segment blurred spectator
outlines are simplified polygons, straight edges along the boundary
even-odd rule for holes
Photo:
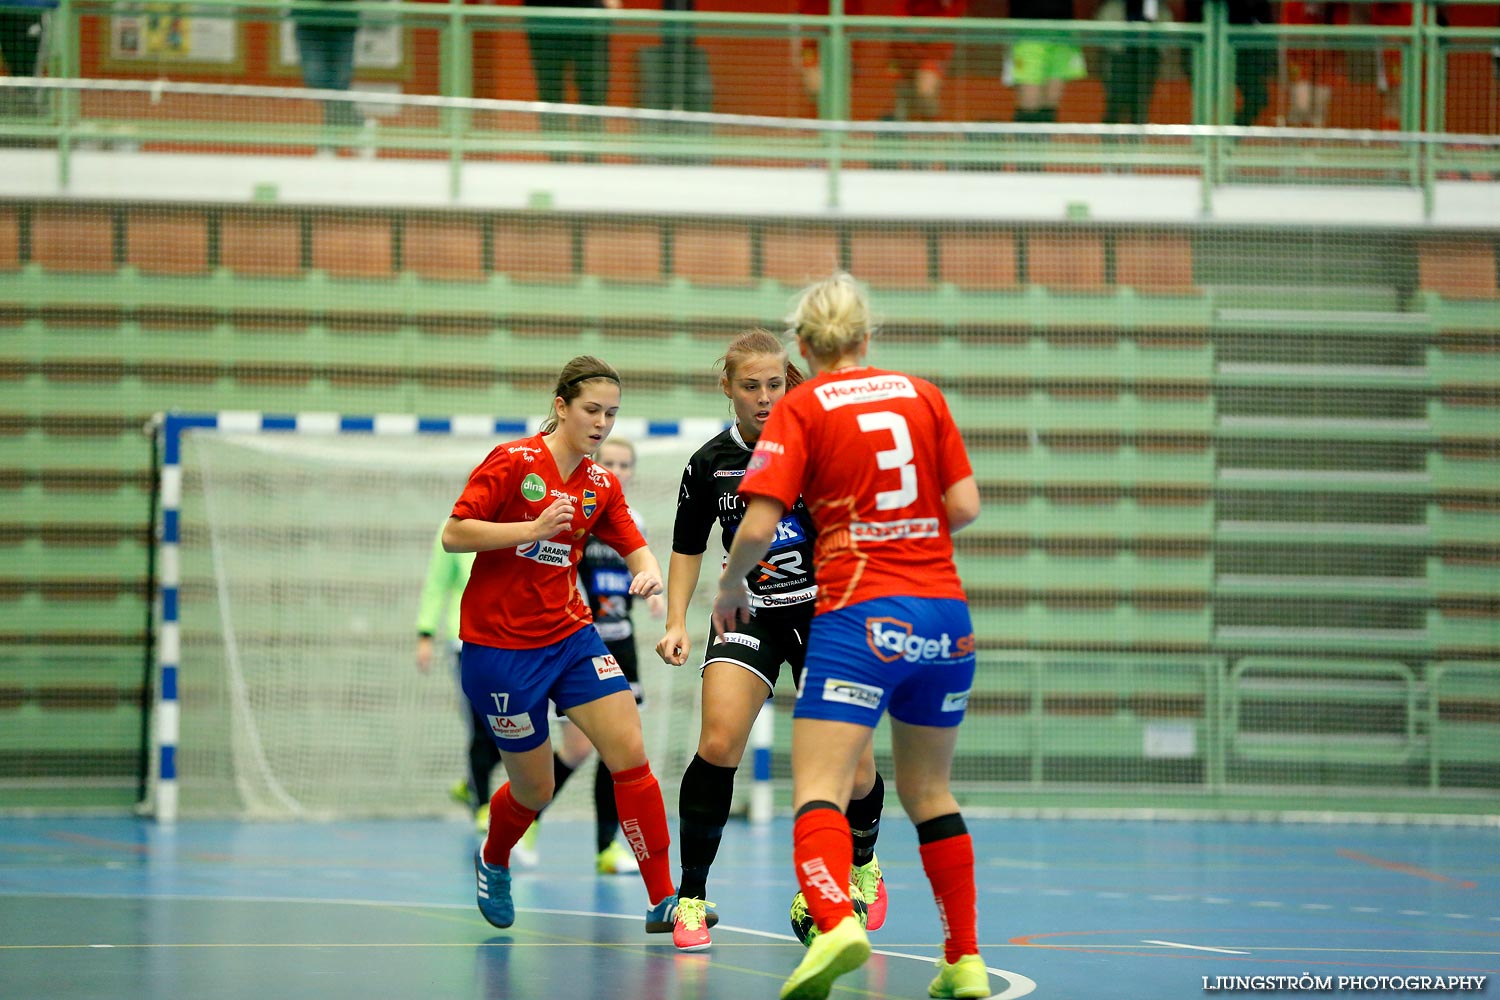
[[[1382,96],[1382,118],[1379,128],[1392,131],[1401,129],[1401,95],[1403,75],[1402,49],[1382,49],[1378,54],[1375,65],[1377,87]],[[1411,3],[1387,2],[1376,2],[1362,8],[1361,12],[1369,24],[1379,26],[1404,27],[1412,25],[1413,10]]]
[[[1017,87],[1017,100],[1014,121],[1021,123],[1054,123],[1066,82],[1084,79],[1088,74],[1082,50],[1077,46],[1061,39],[1020,41],[1013,45],[1006,68],[1006,82]],[[1011,0],[1010,15],[1014,19],[1070,20],[1074,17],[1072,0]]]
[[[355,42],[359,19],[358,12],[345,8],[340,0],[331,0],[316,7],[294,10],[292,14],[303,82],[307,88],[344,91],[350,89],[353,80]],[[337,127],[361,126],[363,118],[355,104],[349,101],[324,101],[323,108],[325,125]]]
[[[1275,66],[1274,49],[1248,46],[1239,46],[1234,49],[1234,78],[1241,100],[1233,119],[1235,126],[1254,126],[1269,102],[1269,80]],[[1227,0],[1227,18],[1230,25],[1275,24],[1276,20],[1269,0]],[[1185,21],[1201,22],[1203,18],[1203,0],[1187,0],[1184,9]],[[1192,61],[1188,60],[1185,66],[1191,80]]]
[[[1149,121],[1150,104],[1161,59],[1159,50],[1154,41],[1142,38],[1128,38],[1105,48],[1103,78],[1105,98],[1104,124],[1143,124]],[[1135,23],[1151,23],[1171,20],[1170,13],[1158,0],[1104,0],[1096,14],[1096,20]]]
[[[894,84],[893,108],[887,119],[901,121],[933,121],[939,119],[941,94],[948,64],[955,46],[950,42],[923,41],[919,32],[911,32],[890,43],[886,72]],[[900,15],[911,17],[959,17],[963,12],[966,0],[903,0]],[[807,94],[816,104],[821,88],[822,76],[816,39],[804,39],[802,45],[802,77]],[[798,13],[810,15],[828,15],[829,0],[799,0]],[[845,5],[845,13],[857,16],[865,13],[862,0],[850,0]]]
[[[538,101],[552,103],[567,103],[566,83],[570,74],[578,104],[601,106],[607,102],[609,71],[609,31],[606,25],[598,21],[547,20],[531,19],[525,23]],[[590,9],[620,9],[623,0],[522,0],[524,6]],[[567,131],[569,116],[545,114],[540,122],[545,131]],[[602,131],[603,121],[596,118],[578,119],[581,129]]]
[[[7,75],[15,77],[43,76],[43,45],[48,11],[56,6],[55,0],[6,0],[7,6],[0,7],[0,58],[4,62]],[[38,92],[32,88],[0,91],[0,115],[33,115],[39,113]]]
[[[1345,61],[1343,52],[1326,48],[1310,49],[1289,47],[1285,53],[1285,68],[1290,91],[1285,124],[1289,126],[1321,128],[1325,125],[1333,87],[1345,78]],[[1287,0],[1282,4],[1281,22],[1290,25],[1312,25],[1345,26],[1351,23],[1351,4],[1344,3],[1303,2],[1299,0]]]
[[[896,88],[892,116],[895,120],[932,121],[939,119],[941,93],[947,67],[953,55],[954,45],[950,42],[921,41],[911,38],[891,42],[887,73],[894,78]],[[965,0],[904,0],[903,15],[917,17],[956,17],[962,15]]]

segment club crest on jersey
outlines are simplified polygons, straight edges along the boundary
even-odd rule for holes
[[[597,507],[597,494],[594,490],[585,489],[582,494],[582,511],[585,518],[592,517]]]
[[[540,476],[534,473],[529,473],[523,479],[520,486],[520,492],[525,499],[535,502],[543,499],[547,493],[545,482]]]
[[[487,715],[488,724],[494,737],[498,739],[519,739],[531,736],[536,731],[528,713],[521,713],[516,715]]]

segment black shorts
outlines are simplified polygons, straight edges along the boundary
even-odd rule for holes
[[[794,686],[800,684],[805,660],[808,634],[816,601],[809,601],[791,607],[770,609],[752,609],[752,618],[716,641],[710,641],[705,653],[703,665],[718,661],[734,663],[757,675],[774,691],[783,663],[791,666]],[[714,630],[710,624],[710,640]]]
[[[616,659],[625,678],[629,684],[638,706],[643,703],[643,689],[640,681],[635,635],[605,644],[609,651]]]
[[[638,706],[642,705],[644,701],[643,687],[639,680],[639,669],[634,634],[624,639],[605,643],[606,647],[615,658],[627,682]],[[561,721],[564,717],[556,708],[556,704],[548,702],[548,719],[553,722]]]

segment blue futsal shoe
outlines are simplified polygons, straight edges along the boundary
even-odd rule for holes
[[[511,894],[511,880],[508,868],[487,865],[482,856],[482,850],[475,850],[475,865],[478,907],[484,917],[491,925],[502,929],[510,927],[514,921],[515,912]],[[675,896],[670,898],[675,904]]]
[[[648,908],[646,915],[646,933],[663,933],[674,932],[679,900],[678,893],[673,893],[658,903]],[[720,921],[716,913],[708,911],[704,921],[707,927],[713,927]]]
[[[646,914],[646,933],[659,933],[670,932],[674,929],[678,897],[675,892],[653,906],[649,907]]]

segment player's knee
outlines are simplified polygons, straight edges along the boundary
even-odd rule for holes
[[[640,733],[636,732],[601,743],[598,749],[607,769],[615,774],[645,765],[648,761]]]
[[[746,740],[725,732],[705,730],[700,736],[697,754],[705,761],[718,767],[737,768],[742,760]]]

